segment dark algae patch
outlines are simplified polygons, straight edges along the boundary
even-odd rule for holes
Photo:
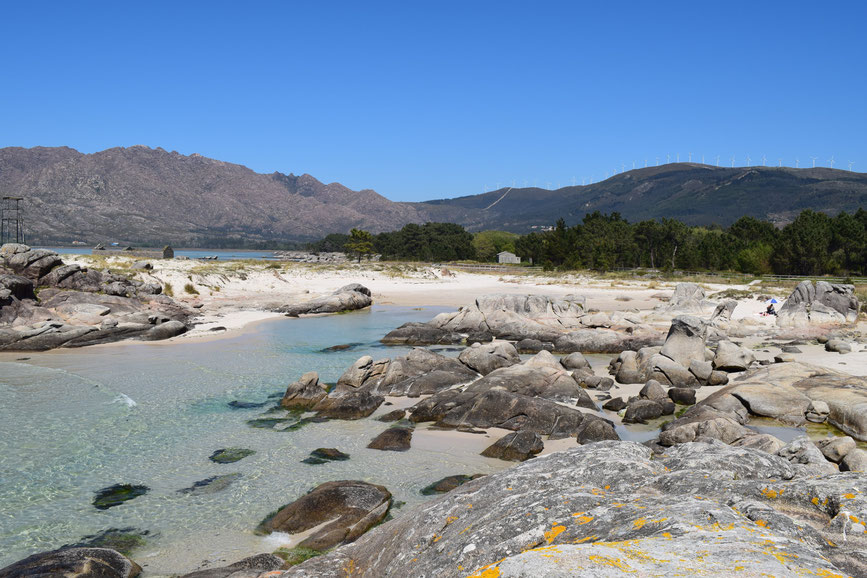
[[[324,554],[325,552],[308,548],[300,547],[293,548],[281,548],[274,552],[275,555],[285,560],[288,566],[295,566],[311,558]]]
[[[62,548],[82,547],[97,548],[107,548],[115,550],[125,555],[130,555],[132,551],[145,545],[147,541],[146,536],[150,535],[149,531],[144,531],[131,527],[125,528],[111,528],[97,534],[82,537],[79,542],[62,546]]]
[[[115,484],[115,485],[104,488],[96,492],[93,502],[94,507],[101,510],[105,510],[123,503],[145,494],[151,489],[143,485]]]
[[[216,463],[223,464],[234,463],[257,452],[254,450],[242,448],[223,448],[215,451],[209,458],[212,461]]]
[[[224,490],[236,480],[241,477],[241,473],[232,473],[223,475],[215,476],[195,482],[191,487],[181,489],[177,492],[184,494],[201,495],[212,494]]]

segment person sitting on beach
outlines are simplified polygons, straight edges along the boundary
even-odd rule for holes
[[[768,315],[772,315],[776,316],[776,312],[773,303],[769,303],[765,313]]]

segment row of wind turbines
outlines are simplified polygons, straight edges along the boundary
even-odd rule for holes
[[[622,163],[619,172],[616,167],[611,171],[605,171],[604,177],[598,178],[594,176],[581,178],[581,186],[608,179],[618,173],[626,172],[627,168],[626,163]],[[656,156],[655,165],[651,164],[649,159],[644,159],[644,169],[653,166],[660,166],[661,156]],[[829,167],[833,169],[836,161],[833,155],[826,161]],[[753,166],[753,159],[747,154],[745,158],[747,168]],[[812,168],[816,168],[816,164],[820,157],[808,157],[812,162]],[[736,166],[736,156],[732,155],[730,159],[731,169]],[[768,159],[764,154],[761,158],[761,166],[766,167]],[[721,155],[715,155],[715,166],[720,167]],[[670,164],[672,160],[672,154],[666,154],[666,164]],[[848,170],[851,172],[855,163],[854,161],[848,161]],[[545,189],[552,190],[553,182],[547,181]],[[632,170],[639,168],[639,163],[632,160]],[[796,157],[794,168],[800,168],[800,159]],[[676,153],[674,162],[680,163],[680,153]],[[778,158],[778,168],[782,168],[784,159]],[[692,163],[693,153],[689,152],[687,162]],[[572,186],[577,186],[577,178],[572,176]],[[516,188],[517,180],[511,180],[511,188]],[[539,188],[538,180],[533,180],[533,188]],[[524,188],[529,187],[529,181],[524,179],[523,184]],[[497,182],[494,190],[501,190],[501,183]],[[701,155],[701,164],[706,164],[705,155]],[[557,182],[557,189],[562,188],[561,182]],[[487,193],[489,189],[486,184],[483,190]]]

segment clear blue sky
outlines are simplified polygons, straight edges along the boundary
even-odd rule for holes
[[[142,144],[244,164],[259,172],[309,173],[326,182],[338,181],[354,189],[371,188],[394,200],[418,200],[473,194],[511,183],[546,186],[599,179],[626,164],[693,158],[744,165],[748,154],[756,165],[765,154],[769,163],[809,166],[814,155],[823,166],[833,154],[839,167],[867,172],[867,3],[863,2],[403,2],[6,2],[0,13],[0,47],[3,55],[0,88],[0,146],[70,146],[84,152]]]

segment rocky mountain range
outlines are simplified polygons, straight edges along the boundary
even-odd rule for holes
[[[29,242],[55,243],[120,241],[124,244],[194,246],[236,246],[262,241],[304,241],[356,227],[376,232],[398,229],[408,223],[435,221],[459,223],[471,230],[500,229],[522,232],[550,225],[562,216],[569,224],[579,221],[588,211],[618,212],[631,221],[665,217],[676,218],[690,224],[728,224],[745,214],[785,224],[806,207],[826,212],[853,211],[867,202],[867,174],[824,168],[799,169],[768,167],[719,168],[695,163],[678,163],[624,172],[601,182],[552,190],[533,188],[508,188],[477,195],[415,203],[393,202],[369,189],[354,191],[338,183],[325,184],[309,175],[261,174],[241,165],[142,145],[84,154],[68,147],[0,148],[0,194],[23,196]]]

